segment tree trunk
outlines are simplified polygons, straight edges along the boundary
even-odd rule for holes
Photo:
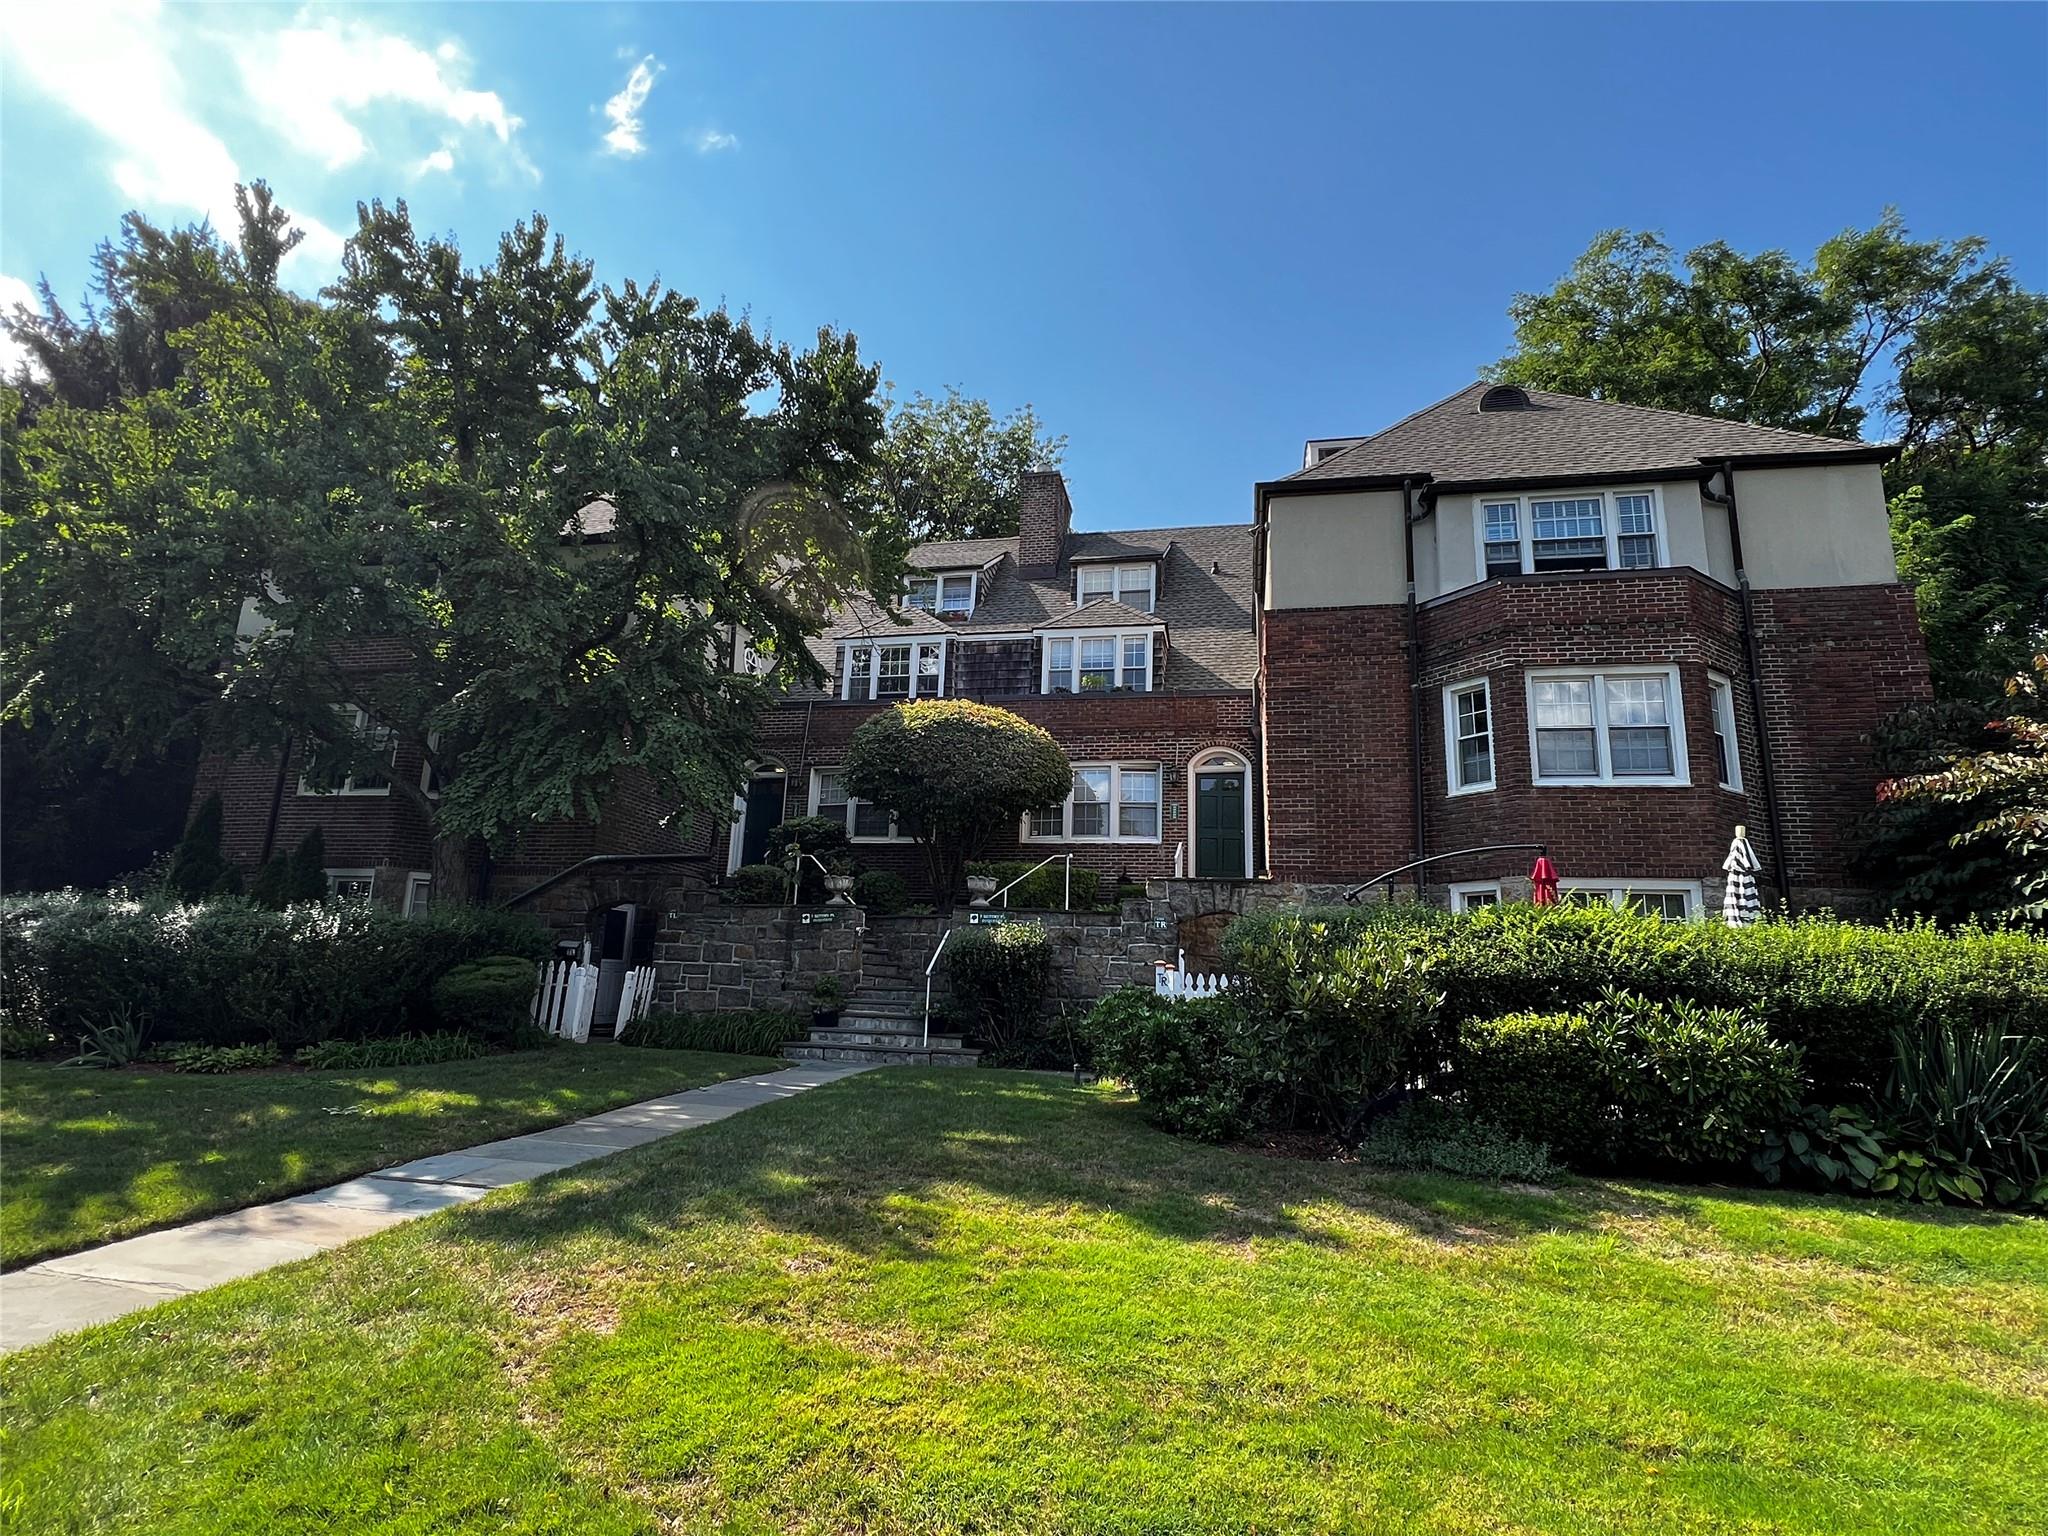
[[[431,846],[431,900],[434,905],[468,905],[475,902],[473,845],[470,839],[458,836],[436,833]]]

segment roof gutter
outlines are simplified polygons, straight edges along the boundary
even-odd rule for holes
[[[1755,623],[1753,596],[1744,558],[1733,476],[1736,460],[1723,460],[1718,466],[1724,489],[1718,493],[1712,488],[1717,466],[1708,466],[1699,481],[1702,498],[1725,508],[1728,519],[1732,558],[1734,562],[1746,672],[1754,716],[1762,790],[1770,836],[1774,880],[1781,902],[1789,903],[1790,893],[1782,811],[1775,783],[1774,758],[1764,696]]]

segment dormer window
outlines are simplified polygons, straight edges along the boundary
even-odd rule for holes
[[[937,638],[890,643],[860,642],[838,648],[838,697],[849,702],[893,702],[942,696],[944,691],[946,639]]]
[[[1042,650],[1043,666],[1040,689],[1044,693],[1098,693],[1118,689],[1151,692],[1153,677],[1153,632],[1147,631],[1070,633],[1045,636]]]
[[[978,594],[978,575],[974,571],[913,576],[907,583],[906,606],[923,611],[951,615],[967,615],[974,610]]]
[[[1077,607],[1106,598],[1115,600],[1142,612],[1151,613],[1156,608],[1157,565],[1148,562],[1128,565],[1089,564],[1076,566],[1075,602]]]
[[[1479,496],[1476,524],[1485,579],[1538,572],[1643,569],[1665,564],[1656,494],[1652,489]]]

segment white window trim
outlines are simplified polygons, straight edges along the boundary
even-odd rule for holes
[[[1106,844],[1113,843],[1157,846],[1163,844],[1165,783],[1162,764],[1155,761],[1076,761],[1070,765],[1077,776],[1083,769],[1109,769],[1111,779],[1105,824],[1108,830],[1106,835],[1078,836],[1072,833],[1074,797],[1072,788],[1062,803],[1062,832],[1057,835],[1036,835],[1032,829],[1033,813],[1027,811],[1021,820],[1020,841],[1034,843]],[[1120,833],[1120,812],[1123,806],[1122,779],[1126,769],[1154,774],[1160,799],[1156,805],[1155,834],[1149,837],[1126,835]]]
[[[785,788],[785,817],[787,813],[787,768],[778,758],[766,757],[751,764],[740,788],[735,791],[733,799],[733,814],[727,837],[726,874],[736,874],[744,846],[748,794],[755,778],[783,777]]]
[[[1500,904],[1503,899],[1501,883],[1497,881],[1470,881],[1453,883],[1448,887],[1450,911],[1459,913],[1475,910],[1468,902],[1468,898],[1474,895],[1492,896],[1493,904]]]
[[[887,836],[855,835],[853,830],[858,821],[858,807],[869,803],[850,795],[846,802],[848,809],[846,824],[850,843],[868,845],[909,842],[911,838],[900,830],[893,812],[890,817],[890,830]],[[843,769],[835,765],[812,768],[810,776],[809,815],[820,816],[822,779],[823,775],[841,773]]]
[[[431,887],[432,873],[415,871],[408,873],[404,898],[403,915],[408,918],[416,916],[427,910],[428,902],[424,892]]]
[[[1109,639],[1114,642],[1114,688],[1124,688],[1125,646],[1126,640],[1144,637],[1147,649],[1146,692],[1157,691],[1159,663],[1157,639],[1162,627],[1154,627],[1146,630],[1076,629],[1051,630],[1036,632],[1041,642],[1041,695],[1048,695],[1053,692],[1050,680],[1053,641],[1070,639],[1074,641],[1073,666],[1067,669],[1074,673],[1075,684],[1068,697],[1099,696],[1100,691],[1084,691],[1079,687],[1080,661],[1080,641]]]
[[[441,790],[433,786],[434,766],[430,757],[423,757],[420,773],[419,782],[420,791],[430,799],[437,800],[441,797]],[[440,734],[436,731],[428,734],[425,745],[428,753],[438,750]]]
[[[328,894],[332,898],[337,892],[338,883],[345,880],[364,880],[368,882],[370,889],[363,899],[375,901],[375,870],[371,868],[327,868],[323,872],[326,877]]]
[[[1719,781],[1721,788],[1739,794],[1743,789],[1740,755],[1740,741],[1736,726],[1735,697],[1731,678],[1709,670],[1709,704],[1714,728],[1727,742],[1728,777]]]
[[[1476,580],[1500,579],[1489,576],[1487,567],[1486,506],[1513,503],[1517,509],[1517,531],[1521,554],[1521,574],[1534,574],[1532,502],[1598,498],[1601,502],[1607,571],[1619,571],[1619,534],[1615,498],[1626,495],[1647,495],[1651,500],[1653,552],[1651,570],[1670,566],[1665,514],[1659,489],[1654,484],[1638,486],[1597,487],[1489,494],[1475,493],[1471,498]]]
[[[1447,791],[1451,797],[1494,791],[1498,777],[1498,733],[1490,693],[1490,679],[1483,676],[1463,680],[1445,686],[1442,699]],[[1460,785],[1459,777],[1458,697],[1476,690],[1482,694],[1487,712],[1488,732],[1488,774],[1483,782]]]
[[[1579,877],[1559,879],[1560,891],[1581,890],[1606,892],[1609,905],[1618,909],[1625,908],[1628,894],[1650,895],[1683,894],[1688,902],[1686,921],[1700,921],[1705,915],[1703,882],[1698,881],[1676,880]]]
[[[1082,581],[1084,572],[1108,569],[1111,573],[1111,592],[1105,595],[1111,600],[1122,602],[1121,594],[1125,573],[1142,571],[1146,575],[1147,600],[1143,612],[1156,614],[1158,593],[1158,565],[1156,561],[1125,563],[1106,561],[1087,561],[1078,563],[1074,567],[1073,603],[1076,608],[1083,606]],[[1101,596],[1086,601],[1102,601]]]
[[[1525,671],[1525,712],[1527,720],[1530,780],[1535,787],[1684,787],[1690,784],[1684,717],[1686,713],[1676,666],[1538,667]],[[1606,712],[1605,684],[1610,680],[1655,677],[1665,680],[1674,770],[1670,775],[1613,775]],[[1590,680],[1592,686],[1593,729],[1599,772],[1594,776],[1542,777],[1538,771],[1538,730],[1534,691],[1536,682],[1561,679]]]
[[[970,616],[979,605],[979,570],[946,570],[918,571],[906,577],[902,605],[905,611],[936,616],[947,613]],[[936,606],[931,609],[916,608],[909,600],[911,583],[915,581],[930,580],[936,583],[934,595],[935,605],[943,604],[945,583],[949,580],[962,580],[969,582],[969,600],[966,609],[947,609],[942,606]]]
[[[399,744],[394,730],[387,756],[386,782],[383,786],[362,788],[354,787],[355,772],[353,768],[340,785],[330,789],[314,787],[301,769],[297,793],[302,796],[335,797],[339,796],[370,797],[388,796],[391,792],[390,779],[395,772]],[[359,738],[367,737],[374,728],[368,713],[358,706],[336,705],[337,716],[347,710],[352,717],[351,731]]]
[[[1237,772],[1244,777],[1243,813],[1244,879],[1253,879],[1253,829],[1252,782],[1249,763],[1244,754],[1233,749],[1211,749],[1198,754],[1190,763],[1187,776],[1187,791],[1188,867],[1191,874],[1195,861],[1195,840],[1200,833],[1195,820],[1197,813],[1197,776],[1202,773]]]
[[[850,638],[836,642],[844,651],[836,695],[841,701],[862,703],[879,702],[898,703],[923,698],[944,697],[950,658],[950,637],[942,634]],[[880,649],[907,646],[910,650],[909,693],[901,698],[877,699]],[[936,644],[940,649],[938,687],[932,694],[918,691],[917,647]],[[864,676],[864,694],[854,695],[854,656],[862,647],[868,650],[868,663]]]

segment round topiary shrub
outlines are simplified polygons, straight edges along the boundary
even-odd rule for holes
[[[456,966],[436,981],[431,991],[435,1015],[444,1028],[463,1031],[487,1040],[508,1041],[517,1037],[528,1025],[536,983],[535,963],[519,956],[494,956]]]

